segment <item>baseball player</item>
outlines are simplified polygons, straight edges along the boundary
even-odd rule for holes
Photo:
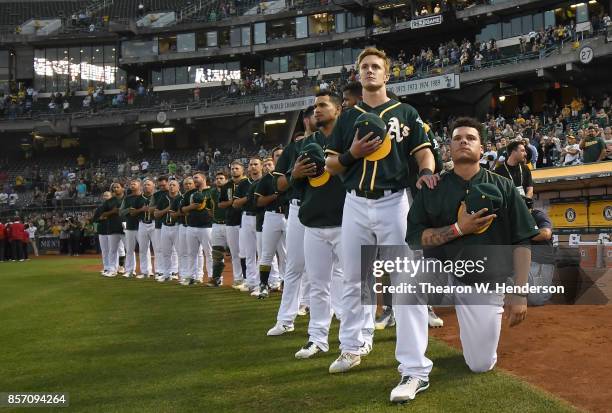
[[[304,253],[306,270],[310,277],[311,296],[310,301],[310,320],[308,330],[309,338],[306,344],[294,356],[299,359],[310,358],[320,352],[329,351],[328,336],[333,312],[342,321],[341,307],[342,289],[341,228],[344,203],[346,192],[339,177],[330,175],[325,169],[324,149],[327,145],[336,120],[341,111],[341,100],[329,92],[325,91],[317,93],[315,101],[315,117],[320,130],[301,141],[300,155],[294,167],[291,177],[294,186],[302,191],[299,218],[305,227],[304,242]]]
[[[242,213],[240,208],[233,208],[234,196],[239,185],[244,181],[249,181],[244,175],[244,166],[238,161],[233,161],[230,166],[231,180],[224,186],[220,195],[218,207],[225,210],[225,216],[226,238],[232,259],[233,283],[232,287],[244,291],[249,291],[244,281],[246,278],[246,262],[241,259],[239,253],[239,233]]]
[[[372,345],[374,325],[372,305],[363,306],[361,302],[361,245],[405,245],[406,217],[409,206],[409,197],[405,190],[408,172],[406,166],[407,159],[412,156],[416,158],[420,176],[417,187],[425,183],[434,187],[437,178],[433,174],[435,164],[431,151],[422,150],[431,146],[426,136],[422,121],[414,108],[388,98],[385,86],[389,78],[389,60],[383,51],[373,48],[366,48],[358,57],[358,68],[363,91],[363,101],[342,113],[336,123],[326,150],[328,154],[326,162],[327,169],[333,174],[342,174],[346,193],[342,225],[342,257],[353,257],[343,261],[344,283],[342,314],[342,323],[340,329],[341,354],[329,369],[330,373],[344,372],[360,364],[361,356],[369,353]],[[359,127],[365,130],[374,127],[386,136],[376,136],[373,131],[360,136]],[[397,328],[399,334],[402,327],[398,318]]]
[[[181,283],[187,285],[193,283],[190,273],[190,258],[188,251],[187,233],[188,233],[187,217],[182,211],[182,207],[189,205],[189,200],[192,193],[196,191],[193,177],[188,177],[183,180],[183,192],[180,213],[181,226],[179,228],[179,240],[178,244],[179,254],[179,266],[180,264],[179,273]],[[203,277],[203,253],[200,247],[195,261],[197,277]]]
[[[552,239],[552,221],[545,211],[533,208],[533,199],[525,197],[523,199],[533,218],[539,230],[539,234],[531,239],[531,265],[529,275],[529,285],[544,286],[551,286],[555,269],[555,262],[554,249]],[[551,297],[552,293],[530,293],[528,296],[528,305],[533,306],[544,305]]]
[[[262,163],[260,159],[255,157],[250,159],[248,169],[249,178],[241,182],[236,189],[232,206],[234,208],[242,208],[242,214],[241,225],[239,235],[239,241],[240,259],[245,258],[246,270],[246,283],[250,292],[258,294],[259,286],[259,278],[257,268],[257,253],[256,249],[257,245],[256,232],[256,207],[248,196],[251,186],[262,177]]]
[[[193,177],[195,188],[189,195],[185,194],[181,211],[186,217],[187,229],[188,271],[189,280],[184,279],[180,281],[184,285],[194,284],[198,276],[196,268],[197,259],[200,249],[209,248],[211,243],[213,206],[210,197],[210,192],[206,185],[206,179],[203,173],[197,172]]]
[[[280,290],[280,282],[285,270],[286,260],[285,234],[286,230],[286,220],[285,213],[287,205],[283,194],[278,192],[276,185],[276,177],[272,174],[276,162],[283,152],[282,148],[274,148],[272,152],[272,158],[264,161],[264,175],[257,185],[254,192],[257,206],[265,211],[262,230],[261,254],[259,260],[260,291],[259,299],[268,298],[270,288],[274,290]],[[271,277],[272,266],[276,258],[278,258],[278,268],[275,274]]]
[[[100,220],[108,220],[107,252],[109,270],[104,275],[108,277],[116,277],[119,266],[119,252],[120,244],[124,235],[122,222],[118,212],[123,200],[124,190],[120,183],[112,183],[111,190],[112,197],[104,202],[99,217]]]
[[[181,208],[182,198],[179,190],[180,188],[178,181],[174,180],[170,180],[168,186],[168,192],[166,196],[162,197],[157,204],[154,213],[155,218],[161,218],[162,222],[161,237],[161,250],[163,259],[161,262],[164,267],[158,270],[163,274],[155,280],[159,282],[170,281],[173,275],[172,271],[171,258],[174,253],[178,250],[178,233],[180,225],[176,223],[178,216],[174,213]]]
[[[300,192],[290,186],[290,177],[293,166],[297,157],[296,146],[305,136],[297,134],[284,150],[277,162],[273,173],[276,177],[278,191],[286,191],[286,197],[289,203],[289,211],[287,220],[286,239],[286,246],[287,254],[283,285],[282,297],[277,316],[277,323],[267,331],[267,336],[278,336],[288,332],[294,331],[294,321],[297,315],[305,315],[309,312],[310,289],[307,275],[305,271],[304,252],[304,225],[299,221]],[[303,112],[303,123],[305,134],[310,135],[316,130],[316,123],[314,119],[314,107],[310,106]]]
[[[139,248],[139,259],[140,273],[135,277],[141,279],[153,276],[154,270],[151,260],[150,247],[153,241],[154,233],[153,211],[149,206],[154,189],[154,183],[149,179],[145,179],[142,184],[143,190],[141,194],[137,196],[129,213],[135,213],[138,218],[139,222],[137,237]]]
[[[136,179],[130,180],[130,194],[124,198],[120,208],[120,216],[125,220],[126,226],[124,231],[125,235],[125,248],[126,252],[125,271],[124,277],[128,278],[135,276],[136,262],[135,250],[137,241],[139,222],[138,214],[134,208],[136,205],[138,199],[142,197],[140,180]]]
[[[164,276],[161,272],[165,265],[162,261],[163,259],[163,255],[161,249],[161,236],[162,218],[154,218],[155,225],[152,240],[153,249],[155,258],[155,274],[156,278]],[[159,176],[157,179],[157,186],[158,190],[154,192],[150,200],[151,212],[153,215],[158,203],[167,196],[168,188],[167,189],[168,179],[166,176]]]
[[[418,192],[408,215],[408,229],[406,240],[412,250],[424,249],[424,257],[445,261],[469,256],[469,249],[476,247],[484,257],[491,246],[516,246],[507,257],[495,255],[495,263],[485,268],[486,281],[504,282],[514,274],[514,285],[523,286],[527,283],[531,256],[528,245],[530,238],[538,234],[537,227],[521,197],[511,181],[481,167],[479,161],[482,155],[482,124],[473,118],[458,118],[451,127],[451,142],[450,149],[454,167],[449,173],[444,174],[435,189],[425,188]],[[492,291],[488,293],[450,294],[456,309],[464,358],[469,368],[475,372],[490,371],[496,363],[504,300],[504,295]],[[402,377],[400,383],[392,390],[390,398],[393,403],[415,399],[416,394],[429,388],[429,375],[433,363],[425,355],[428,343],[427,310],[426,305],[404,305],[394,308],[398,324],[411,327],[397,331],[396,357],[400,364],[398,369]],[[448,286],[471,286],[483,278],[476,273],[457,274],[444,272],[438,275],[426,274],[428,282]],[[524,320],[527,310],[527,295],[510,296],[508,310],[511,327]],[[418,274],[414,282],[421,281]]]
[[[112,194],[108,191],[103,193],[102,198],[103,203],[97,207],[93,215],[92,220],[96,227],[96,231],[98,234],[98,238],[102,257],[103,269],[100,275],[106,276],[110,272],[109,255],[109,244],[108,240],[109,228],[109,220],[103,219],[101,221],[100,216],[103,211],[103,206],[106,201],[112,198]]]
[[[225,221],[226,210],[219,207],[219,203],[223,189],[227,183],[227,178],[224,172],[220,171],[215,174],[215,185],[211,192],[211,197],[214,207],[212,231],[212,254],[213,265],[212,274],[209,275],[209,281],[206,286],[213,287],[217,287],[221,285],[221,279],[224,267],[224,257],[227,246],[227,241]]]
[[[351,108],[358,104],[362,99],[362,87],[361,83],[357,82],[350,82],[343,88],[342,93],[343,97],[342,102],[342,109],[346,110]]]

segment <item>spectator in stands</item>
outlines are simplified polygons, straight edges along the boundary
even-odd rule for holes
[[[169,153],[164,149],[161,154],[160,159],[161,157],[161,165],[163,166],[167,166],[169,158]]]
[[[131,165],[130,169],[132,176],[135,177],[139,174],[140,170],[140,168],[137,162],[135,162]]]
[[[497,158],[497,153],[492,146],[492,142],[488,141],[485,146],[485,151],[480,161],[481,166],[487,169],[491,170],[495,166],[495,162]]]
[[[87,186],[82,178],[79,183],[76,187],[77,196],[80,200],[81,199],[85,198],[87,191]]]
[[[220,150],[217,148],[215,148],[215,150],[213,154],[213,160],[216,160],[221,154]]]
[[[205,156],[205,152],[200,148],[199,148],[196,156],[197,158],[197,163],[198,165],[204,162]]]
[[[587,136],[581,140],[579,146],[583,153],[583,163],[589,163],[596,162],[602,160],[606,157],[606,145],[604,141],[598,132],[597,128],[591,125],[588,128]]]
[[[146,159],[143,159],[140,164],[140,166],[142,174],[146,174],[148,173],[149,163]]]
[[[175,175],[177,170],[177,166],[175,162],[172,160],[170,160],[167,166],[168,174],[168,175],[173,176]]]
[[[187,161],[186,161],[183,166],[183,173],[186,175],[190,175],[192,170],[192,168],[189,162]]]
[[[580,148],[576,142],[576,137],[570,134],[567,138],[567,145],[561,151],[561,156],[563,160],[563,165],[566,166],[571,165],[575,165],[580,163]]]

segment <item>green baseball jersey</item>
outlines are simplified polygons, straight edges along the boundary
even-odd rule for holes
[[[139,209],[146,205],[149,206],[151,201],[152,195],[141,194],[141,195],[136,197],[134,201],[134,208]],[[140,222],[148,224],[153,222],[153,212],[142,212],[137,216]]]
[[[92,220],[95,224],[95,229],[98,235],[108,235],[109,233],[109,222],[107,219],[103,220],[100,220],[100,215],[103,211],[103,206],[101,205],[95,209],[92,219]]]
[[[153,194],[153,195],[150,201],[150,206],[152,206],[158,209],[164,209],[165,207],[160,208],[158,205],[163,205],[164,200],[168,193],[168,191],[158,191]],[[155,228],[157,229],[161,229],[162,222],[162,218],[155,218]]]
[[[196,189],[192,191],[189,191],[190,193],[186,200],[184,198],[183,202],[188,204],[186,205],[197,204],[202,206],[197,209],[189,211],[186,217],[186,222],[188,226],[192,227],[205,228],[212,227],[212,216],[214,207],[211,200],[210,188],[205,188],[201,190]],[[195,198],[198,197],[202,198],[202,202]],[[198,195],[199,192],[202,195]]]
[[[179,192],[173,199],[169,193],[164,197],[162,198],[158,204],[157,209],[164,209],[169,206],[171,211],[177,212],[182,206],[182,196]],[[180,220],[172,217],[169,212],[161,217],[162,224],[168,226],[174,226],[181,223]]]
[[[408,173],[407,160],[418,151],[432,146],[426,135],[423,123],[417,112],[412,106],[391,99],[387,102],[373,109],[363,102],[343,112],[338,119],[330,138],[330,143],[327,148],[327,153],[338,155],[343,153],[349,149],[354,139],[355,133],[354,123],[360,114],[368,112],[373,113],[381,117],[387,126],[387,136],[385,140],[390,139],[389,143],[384,142],[380,149],[386,145],[390,145],[390,152],[381,159],[371,161],[366,158],[360,159],[348,168],[343,175],[343,180],[346,190],[356,189],[369,191],[401,189],[407,187],[408,183],[407,179]]]
[[[337,176],[330,176],[328,181],[322,185],[318,186],[313,186],[308,178],[294,180],[295,187],[300,189],[301,195],[301,203],[298,215],[301,223],[308,227],[318,228],[335,227],[341,226],[342,222],[343,209],[346,192],[341,179]],[[318,131],[303,140],[305,145],[312,142],[316,142],[325,150],[331,139],[325,137],[323,133]]]
[[[499,247],[520,244],[529,244],[529,239],[540,232],[520,195],[510,180],[481,167],[479,172],[467,182],[453,172],[443,174],[438,184],[433,190],[425,187],[418,192],[408,214],[408,227],[406,240],[411,249],[422,249],[421,239],[425,229],[445,227],[457,223],[459,208],[472,186],[481,183],[490,183],[498,187],[502,195],[501,205],[498,211],[493,211],[497,216],[483,233],[465,235],[440,246],[424,250],[424,255],[444,261],[449,260],[479,260],[488,255],[487,271],[484,275],[467,274],[459,279],[468,285],[483,280],[483,276],[489,277],[485,281],[497,281],[513,275],[513,259],[509,247],[504,249]],[[500,249],[509,252],[500,255]]]
[[[602,150],[604,150],[606,147],[605,143],[601,137],[590,137],[586,139],[583,151],[583,162],[586,163],[594,162],[598,161]]]
[[[191,196],[196,190],[197,189],[193,189],[186,192],[182,195],[181,205],[181,208],[184,207],[188,206],[190,202]],[[184,226],[188,226],[188,222],[189,220],[188,215],[183,215],[182,220],[182,225]]]
[[[254,213],[255,209],[251,199],[248,196],[250,190],[253,185],[254,181],[249,178],[247,178],[239,182],[237,186],[233,196],[235,200],[236,199],[247,197],[247,202],[242,206],[241,210],[245,212]]]
[[[225,220],[226,210],[219,208],[218,204],[219,204],[221,198],[221,194],[224,189],[215,187],[210,190],[211,197],[214,207],[213,219],[213,223],[218,224],[225,224]]]
[[[123,234],[123,227],[121,218],[118,214],[114,214],[106,219],[108,227],[108,234]],[[112,210],[115,208],[120,208],[123,199],[113,197],[108,200],[104,201],[102,205],[102,212],[107,212]]]
[[[139,223],[139,219],[138,215],[133,216],[129,214],[129,208],[137,208],[135,205],[140,195],[129,195],[123,199],[120,209],[120,215],[125,218],[126,226],[126,230],[138,230]]]
[[[247,203],[245,206],[244,210],[248,212],[255,213],[256,219],[256,232],[262,232],[263,225],[265,212],[265,207],[258,207],[256,204],[256,189],[260,182],[262,178],[257,180],[253,180],[248,190],[247,195]]]
[[[293,167],[298,155],[297,149],[299,142],[291,141],[284,149],[275,166],[275,170],[271,173],[276,176],[284,176],[288,179],[290,178]],[[288,201],[292,199],[300,199],[300,193],[291,186],[285,193],[284,198]]]
[[[242,210],[239,208],[235,208],[231,206],[225,209],[221,209],[225,211],[225,224],[228,226],[240,226],[241,220]],[[220,195],[219,202],[225,202],[234,199],[234,195],[236,192],[238,185],[243,181],[248,179],[246,177],[237,183],[233,182],[233,180],[227,183],[223,188]]]
[[[278,192],[276,186],[275,178],[272,173],[268,173],[261,178],[254,189],[255,200],[254,198],[255,205],[258,196],[267,196],[272,195]],[[275,200],[263,208],[264,212],[265,211],[277,212],[282,213],[284,210],[285,199],[279,193],[279,197]]]

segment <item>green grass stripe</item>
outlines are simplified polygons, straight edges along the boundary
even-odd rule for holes
[[[263,301],[230,289],[210,289],[199,286],[183,287],[176,284],[160,284],[150,280],[107,279],[92,271],[83,270],[84,266],[98,264],[94,259],[47,259],[0,265],[0,391],[61,391],[70,393],[70,411],[89,412],[352,412],[575,412],[571,406],[503,372],[473,374],[467,368],[460,352],[437,340],[431,339],[428,354],[434,361],[430,388],[409,405],[395,406],[388,402],[389,393],[399,379],[394,352],[394,329],[377,332],[373,351],[359,367],[347,374],[331,375],[326,370],[338,354],[338,323],[334,320],[330,337],[330,352],[311,360],[295,360],[293,355],[306,341],[307,317],[298,317],[295,333],[280,337],[266,337],[266,332],[274,323],[280,299],[279,293]]]

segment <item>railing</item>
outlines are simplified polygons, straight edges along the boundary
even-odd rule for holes
[[[89,4],[85,9],[86,14],[91,15],[97,12],[110,6],[114,3],[114,0],[92,0]]]
[[[177,14],[176,18],[176,22],[179,23],[189,18],[194,15],[198,14],[201,10],[207,7],[216,3],[216,0],[197,0],[188,5],[180,10]]]

